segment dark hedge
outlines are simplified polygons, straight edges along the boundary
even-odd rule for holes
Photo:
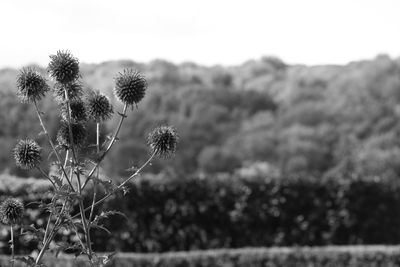
[[[113,197],[96,211],[115,210],[124,212],[128,218],[116,215],[104,221],[104,225],[111,231],[111,235],[101,230],[93,230],[94,250],[99,251],[156,252],[204,249],[279,246],[314,246],[354,244],[395,244],[400,242],[400,188],[397,183],[372,180],[350,179],[345,180],[304,178],[277,179],[263,178],[243,179],[245,178],[219,176],[204,178],[193,177],[177,179],[144,176],[130,184],[129,191],[125,196],[121,193]],[[14,196],[22,194],[25,204],[47,198],[43,194],[30,192],[26,186],[21,186],[20,190],[11,191]],[[42,216],[35,212],[35,205],[28,205],[27,224],[34,220],[38,224],[43,224]],[[22,236],[17,245],[19,253],[26,253],[35,248],[36,243],[24,243]],[[3,242],[2,252],[7,253],[7,236],[0,236]]]

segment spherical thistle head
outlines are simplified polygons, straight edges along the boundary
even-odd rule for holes
[[[87,120],[87,116],[85,103],[84,102],[80,100],[75,100],[77,101],[71,101],[70,104],[71,116],[71,120],[75,122],[83,122]],[[61,106],[61,114],[62,118],[66,121],[68,121],[69,117],[69,111],[67,103],[63,103]]]
[[[50,55],[51,60],[48,66],[48,71],[51,77],[55,79],[58,82],[62,84],[67,84],[73,82],[79,78],[79,63],[78,59],[74,57],[69,51],[57,51],[56,55]]]
[[[26,140],[20,140],[16,145],[13,151],[14,157],[16,161],[16,165],[24,169],[30,169],[34,168],[39,165],[42,159],[41,156],[41,148],[34,140],[28,139],[24,139]]]
[[[179,137],[178,136],[176,131],[174,127],[168,126],[160,126],[155,129],[150,133],[148,137],[147,142],[150,147],[152,152],[161,157],[168,157],[174,153],[175,153]]]
[[[103,121],[110,119],[113,113],[113,107],[110,102],[107,96],[106,96],[98,91],[93,91],[88,94],[88,95],[86,99],[87,113],[90,120],[92,120],[97,123]]]
[[[72,122],[71,124],[71,128],[73,139],[73,143],[71,143],[70,138],[69,126],[68,122],[64,121],[62,121],[59,129],[57,135],[57,140],[60,146],[62,146],[67,149],[69,149],[72,145],[72,144],[77,147],[81,147],[84,145],[86,138],[86,129],[83,124],[79,123]]]
[[[138,72],[131,69],[126,69],[121,73],[119,73],[115,79],[115,87],[114,92],[118,99],[125,104],[131,106],[135,105],[141,101],[145,95],[147,87],[147,82],[145,78]]]
[[[16,224],[22,219],[24,212],[24,207],[23,203],[19,200],[14,198],[7,198],[5,201],[0,204],[0,219],[3,224],[11,225]]]
[[[69,101],[76,101],[80,100],[83,95],[83,88],[82,84],[78,81],[74,81],[74,82],[67,84],[56,83],[54,86],[53,93],[55,100],[60,104],[66,101],[65,92],[66,90]]]
[[[23,68],[18,75],[16,83],[17,87],[17,95],[21,101],[25,103],[37,101],[41,99],[49,89],[49,87],[46,82],[46,79],[39,74],[35,69],[31,68]]]

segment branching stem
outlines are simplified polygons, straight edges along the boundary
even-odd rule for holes
[[[128,106],[129,105],[125,104],[122,113],[119,113],[121,117],[119,123],[113,136],[108,146],[98,160],[96,164],[92,169],[87,176],[85,183],[83,185],[82,190],[84,189],[90,180],[95,171],[99,166],[100,164],[107,154],[112,147],[115,142],[118,138],[118,135],[122,126],[123,122],[126,117],[127,108]]]
[[[14,234],[13,227],[12,223],[10,227],[11,235],[10,244],[12,257],[11,258],[11,267],[14,267],[15,256],[14,239]]]
[[[53,151],[56,156],[58,163],[62,170],[62,173],[66,176],[64,177],[68,177],[64,167],[61,162],[62,162],[59,154],[55,147],[53,142],[45,126],[41,115],[37,105],[36,101],[32,102],[34,103],[35,109],[41,125],[44,133],[46,136],[51,147]],[[67,179],[72,191],[75,192],[71,182]]]
[[[89,223],[92,221],[94,213],[94,206],[96,201],[97,195],[97,181],[99,178],[99,167],[100,167],[99,165],[97,169],[96,176],[97,180],[93,180],[93,196],[90,214],[89,217]],[[98,121],[96,124],[96,146],[97,154],[99,154],[100,150],[100,145],[99,141],[100,135],[100,124]],[[90,226],[89,224],[89,228],[90,230]]]
[[[35,167],[42,173],[42,175],[50,181],[54,189],[56,190],[56,185],[53,181],[43,169],[39,166]]]
[[[74,169],[78,164],[78,160],[77,155],[75,149],[73,132],[72,131],[72,125],[70,99],[69,101],[68,93],[66,88],[64,88],[64,92],[67,106],[68,116],[68,120],[69,138],[70,148],[72,152],[72,168]],[[93,254],[91,246],[90,230],[88,226],[88,222],[84,211],[84,206],[82,198],[78,199],[79,210],[80,208],[81,219],[88,249],[88,257],[91,265],[93,266],[92,259],[92,254]],[[80,172],[76,171],[75,173],[77,177],[78,187],[78,192],[79,196],[82,196],[82,188],[80,176]]]
[[[95,207],[102,203],[107,199],[117,192],[122,189],[125,184],[138,175],[139,175],[143,168],[149,164],[154,157],[156,153],[153,153],[150,157],[135,173],[130,176],[123,182],[114,190],[99,200],[94,203],[96,204],[92,205]],[[72,219],[77,217],[80,214],[76,214],[70,218],[72,218]],[[85,212],[89,210],[92,206],[85,208]]]

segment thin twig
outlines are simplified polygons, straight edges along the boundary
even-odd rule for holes
[[[93,180],[93,196],[91,209],[89,217],[89,223],[92,221],[94,213],[94,205],[96,201],[97,195],[97,181],[99,178],[99,168],[97,168],[97,171],[96,176],[97,180]],[[96,146],[97,154],[99,154],[100,150],[100,144],[99,140],[100,136],[100,124],[98,121],[96,124]],[[89,225],[89,230],[90,228],[90,223]]]
[[[11,245],[10,243],[12,256],[11,261],[11,267],[15,266],[14,265],[15,257],[14,240],[13,226],[12,223],[10,227],[11,235],[11,241],[10,239]]]
[[[37,105],[36,101],[33,101],[36,111],[38,117],[43,130],[43,131],[47,137],[49,143],[58,161],[58,163],[62,170],[63,174],[67,177],[67,174],[63,165],[61,165],[61,159],[58,152],[55,147],[47,130],[43,122],[43,120]],[[75,190],[73,187],[71,182],[69,181],[68,181],[72,191],[75,192]]]
[[[56,185],[51,179],[44,171],[40,166],[35,167],[42,173],[45,177],[46,178],[50,181],[55,190],[57,189],[56,186]]]
[[[118,191],[128,182],[135,177],[141,172],[143,168],[149,164],[154,157],[156,153],[153,153],[150,157],[135,173],[130,176],[123,182],[114,190],[96,202],[93,206],[96,207]],[[80,214],[76,214],[70,218],[72,218],[72,219],[77,217]],[[85,208],[85,212],[92,208],[90,207],[92,206]]]
[[[72,154],[73,161],[72,162],[72,168],[77,167],[78,163],[77,155],[75,150],[73,134],[72,129],[71,108],[67,90],[68,89],[64,88],[64,92],[67,105],[68,117],[68,123],[70,147]],[[93,267],[92,258],[92,254],[93,254],[91,246],[90,229],[88,228],[88,224],[86,216],[85,216],[83,200],[79,197],[78,201],[81,217],[83,228],[85,234],[87,246],[89,251],[88,256],[90,262]],[[81,194],[82,189],[80,175],[79,171],[76,171],[75,173],[77,177],[78,185],[78,193],[81,197],[82,193]]]
[[[59,226],[61,222],[61,216],[58,216],[53,228],[48,236],[47,241],[45,238],[43,242],[44,244],[37,257],[35,262],[37,266],[38,265],[43,257],[45,252],[46,251],[48,246],[53,239],[57,232]],[[66,207],[67,203],[67,199],[66,197],[60,212],[61,215],[64,211]],[[66,178],[68,181],[72,181],[73,170],[74,169],[70,168],[70,178],[68,179],[67,175]],[[74,188],[72,187],[71,187],[72,189]]]
[[[127,104],[125,104],[123,110],[122,114],[121,112],[120,115],[121,117],[119,123],[115,132],[107,148],[98,160],[96,164],[92,169],[87,176],[86,180],[83,185],[82,190],[85,188],[89,181],[91,177],[94,173],[97,168],[98,168],[100,164],[114,144],[118,137],[118,135],[124,120],[126,118]]]
[[[68,89],[64,88],[64,92],[67,105],[68,117],[68,122],[69,138],[70,148],[72,152],[73,158],[73,167],[77,162],[77,157],[75,151],[73,135],[71,123],[72,121],[71,116],[71,112],[70,103],[67,90]]]
[[[42,243],[44,246],[45,242],[45,241],[48,235],[50,230],[50,226],[51,220],[53,213],[53,211],[51,211],[47,222],[45,232]],[[51,203],[53,203],[53,202],[55,198],[55,196],[53,196]]]

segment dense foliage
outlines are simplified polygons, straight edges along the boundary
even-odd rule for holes
[[[125,196],[121,193],[98,207],[98,211],[113,210],[125,212],[126,218],[116,214],[101,222],[112,234],[100,229],[92,229],[92,240],[96,251],[156,252],[221,248],[238,248],[250,246],[318,246],[336,244],[395,244],[400,242],[400,232],[397,228],[400,224],[400,185],[393,182],[352,178],[340,180],[333,179],[295,178],[274,178],[217,176],[205,178],[197,177],[176,178],[144,176],[129,185],[128,190]],[[38,212],[35,201],[49,201],[51,196],[46,185],[27,186],[24,179],[8,178],[4,176],[0,179],[18,181],[13,191],[1,192],[0,196],[8,195],[22,197],[26,205],[27,213],[25,225],[34,222],[38,227],[46,223],[43,219],[45,214]],[[16,247],[20,253],[25,253],[36,247],[35,240],[26,240],[22,234],[18,239]],[[8,239],[7,232],[1,232],[2,252],[8,253],[7,243]],[[64,232],[58,239],[73,238],[73,233]]]
[[[325,267],[339,266],[344,267],[390,267],[399,266],[400,262],[399,246],[353,246],[355,247],[343,246],[345,247],[301,248],[256,248],[234,249],[188,252],[169,253],[161,254],[136,254],[130,253],[122,254],[118,254],[111,263],[106,266],[113,267],[216,267],[285,267],[308,267],[312,266]],[[45,262],[50,266],[55,267],[81,267],[88,266],[82,258],[75,258],[72,256],[62,256],[58,258],[51,257],[45,258]],[[6,264],[9,259],[5,257],[0,257],[0,264]],[[17,263],[16,267],[22,266]]]
[[[173,124],[179,129],[181,143],[176,160],[153,163],[152,172],[168,169],[186,175],[195,172],[234,172],[241,169],[256,170],[286,176],[294,173],[321,176],[357,174],[362,175],[378,175],[382,177],[397,177],[400,173],[400,129],[398,124],[400,111],[400,60],[378,55],[374,60],[356,62],[341,66],[290,66],[277,59],[265,58],[233,67],[205,67],[190,63],[176,65],[163,61],[154,61],[148,64],[141,64],[130,61],[107,62],[99,65],[81,65],[82,75],[88,86],[103,92],[111,98],[116,110],[120,109],[112,94],[114,84],[113,75],[124,68],[139,69],[147,77],[151,89],[135,113],[127,119],[118,148],[112,150],[111,162],[103,168],[109,176],[124,176],[129,166],[142,164],[142,153],[146,153],[145,136],[155,124]],[[13,174],[27,176],[26,172],[15,168],[9,155],[17,137],[25,138],[28,134],[41,132],[35,116],[27,105],[16,105],[15,87],[16,71],[11,69],[2,69],[0,75],[0,171],[7,169]],[[41,107],[53,128],[49,129],[53,137],[58,127],[54,103],[48,97]],[[39,141],[42,146],[46,145],[44,138],[40,136]],[[115,125],[117,121],[111,121],[107,127]]]

